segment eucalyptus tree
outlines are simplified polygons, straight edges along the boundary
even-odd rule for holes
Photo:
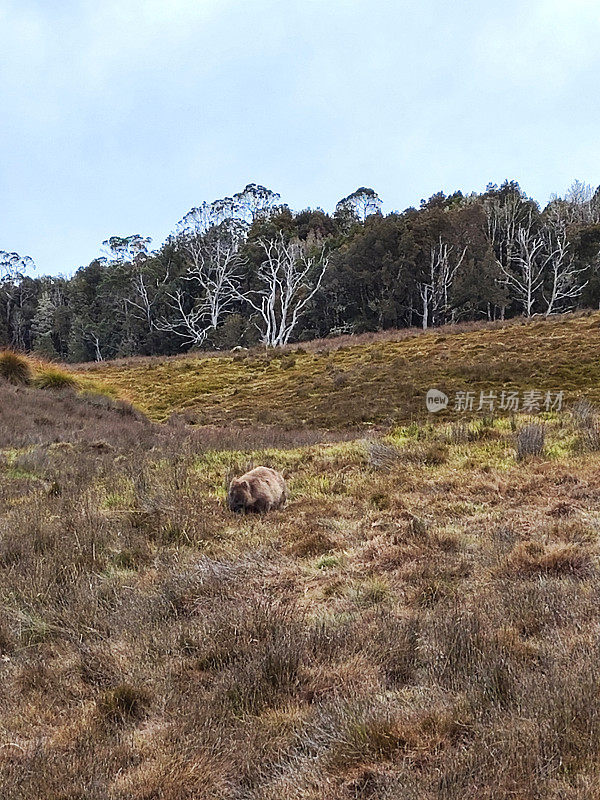
[[[202,345],[211,331],[215,331],[223,319],[233,308],[238,299],[242,268],[246,260],[240,253],[240,246],[245,239],[246,227],[237,220],[227,220],[202,235],[181,236],[178,245],[183,255],[186,271],[176,288],[167,294],[169,301],[169,314],[155,324],[158,330],[171,332],[182,339],[182,344]]]
[[[236,289],[236,294],[239,299],[246,302],[255,313],[257,320],[255,324],[260,332],[262,343],[271,348],[287,344],[298,324],[300,318],[307,306],[319,290],[330,260],[323,247],[318,253],[311,250],[310,245],[297,239],[287,240],[282,231],[270,239],[259,239],[257,243],[262,251],[263,259],[256,276],[257,288],[244,294]]]
[[[0,295],[3,301],[4,319],[4,326],[8,340],[6,343],[18,348],[25,349],[30,346],[31,342],[29,329],[31,320],[35,313],[35,305],[37,301],[36,283],[26,275],[35,269],[34,260],[29,256],[23,256],[16,252],[1,250],[0,255]]]
[[[378,194],[371,188],[367,187],[360,187],[353,192],[339,201],[336,205],[336,216],[341,217],[347,216],[352,217],[362,223],[370,214],[377,214],[381,212],[382,205],[382,201]]]
[[[102,242],[106,257],[112,262],[133,262],[135,259],[148,254],[148,249],[152,241],[150,237],[144,237],[139,234],[134,234],[126,237],[112,236]]]
[[[7,280],[17,280],[23,277],[28,272],[36,268],[33,260],[30,256],[22,256],[15,252],[0,250],[0,281]]]
[[[437,242],[430,244],[428,270],[425,279],[419,282],[419,292],[422,304],[421,316],[423,329],[447,322],[450,310],[450,297],[458,271],[464,261],[468,246],[457,248],[445,241],[440,234]]]
[[[261,217],[267,216],[276,209],[281,198],[279,194],[261,185],[253,183],[246,185],[244,189],[230,197],[229,196],[209,202],[203,201],[199,206],[191,208],[177,224],[176,229],[176,235],[201,235],[227,221],[237,221],[248,226]]]

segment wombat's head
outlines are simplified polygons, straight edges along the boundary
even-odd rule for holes
[[[231,511],[238,513],[247,509],[252,505],[253,501],[248,481],[243,479],[236,478],[232,480],[229,488],[228,497],[228,505]]]

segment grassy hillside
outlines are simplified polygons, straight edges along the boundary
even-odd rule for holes
[[[174,412],[186,411],[198,424],[254,423],[331,428],[354,426],[366,421],[380,423],[405,422],[424,413],[424,395],[431,386],[443,389],[452,399],[458,390],[486,391],[508,389],[563,390],[568,401],[584,394],[600,402],[600,312],[525,323],[519,321],[472,330],[439,329],[425,333],[401,333],[370,336],[368,343],[353,344],[351,338],[327,341],[274,353],[259,350],[215,356],[136,360],[88,366],[78,372],[83,384],[100,386],[135,404],[153,419],[161,421]]]
[[[114,365],[78,371],[79,383],[103,382],[163,418],[192,398],[212,426],[157,425],[128,404],[93,395],[0,383],[0,796],[5,800],[400,800],[593,800],[600,781],[600,555],[600,419],[590,404],[544,416],[545,442],[537,442],[528,418],[438,417],[390,426],[371,437],[290,426],[299,408],[312,425],[335,427],[388,418],[384,398],[364,373],[372,363],[400,393],[407,382],[394,382],[396,359],[405,359],[412,380],[407,399],[436,383],[429,368],[467,381],[456,365],[481,369],[480,387],[494,389],[505,351],[520,384],[596,394],[594,348],[600,319],[595,315],[493,330],[423,336],[294,354],[253,365],[263,354]],[[288,507],[263,517],[231,515],[224,503],[227,479],[259,463],[286,471],[290,492]],[[273,393],[288,425],[231,425],[260,417],[264,393]],[[293,395],[294,382],[311,373],[312,399]],[[331,382],[330,364],[348,373],[353,393]],[[225,375],[239,378],[238,394],[228,394]],[[193,385],[195,394],[168,406]],[[253,411],[250,381],[260,408]]]

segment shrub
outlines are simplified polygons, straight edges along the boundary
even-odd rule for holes
[[[372,440],[367,442],[367,458],[369,466],[382,471],[390,471],[404,463],[412,463],[430,466],[436,466],[446,463],[448,459],[448,448],[443,442],[435,442],[431,444],[412,444],[402,449],[393,444],[389,444],[379,440]]]
[[[15,385],[28,385],[31,381],[31,369],[30,364],[27,358],[11,350],[5,350],[0,352],[0,376]]]
[[[588,400],[584,398],[576,402],[571,409],[574,424],[579,431],[579,435],[576,444],[578,450],[585,452],[594,452],[600,450],[600,424],[598,420],[596,407]]]
[[[579,449],[584,452],[596,452],[600,450],[600,427],[596,421],[588,427],[582,428],[577,443]]]
[[[35,379],[35,384],[38,388],[45,389],[54,389],[73,388],[77,386],[77,382],[73,375],[57,367],[51,366],[46,366],[39,371]]]
[[[521,429],[517,435],[516,439],[517,459],[522,460],[529,456],[538,456],[543,453],[545,445],[545,429],[544,425],[533,423]]]

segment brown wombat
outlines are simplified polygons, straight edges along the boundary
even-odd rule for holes
[[[272,469],[260,466],[253,469],[238,478],[234,478],[230,484],[228,494],[228,507],[235,512],[249,512],[264,513],[274,509],[279,509],[285,504],[287,497],[287,489],[285,480],[282,474]]]

